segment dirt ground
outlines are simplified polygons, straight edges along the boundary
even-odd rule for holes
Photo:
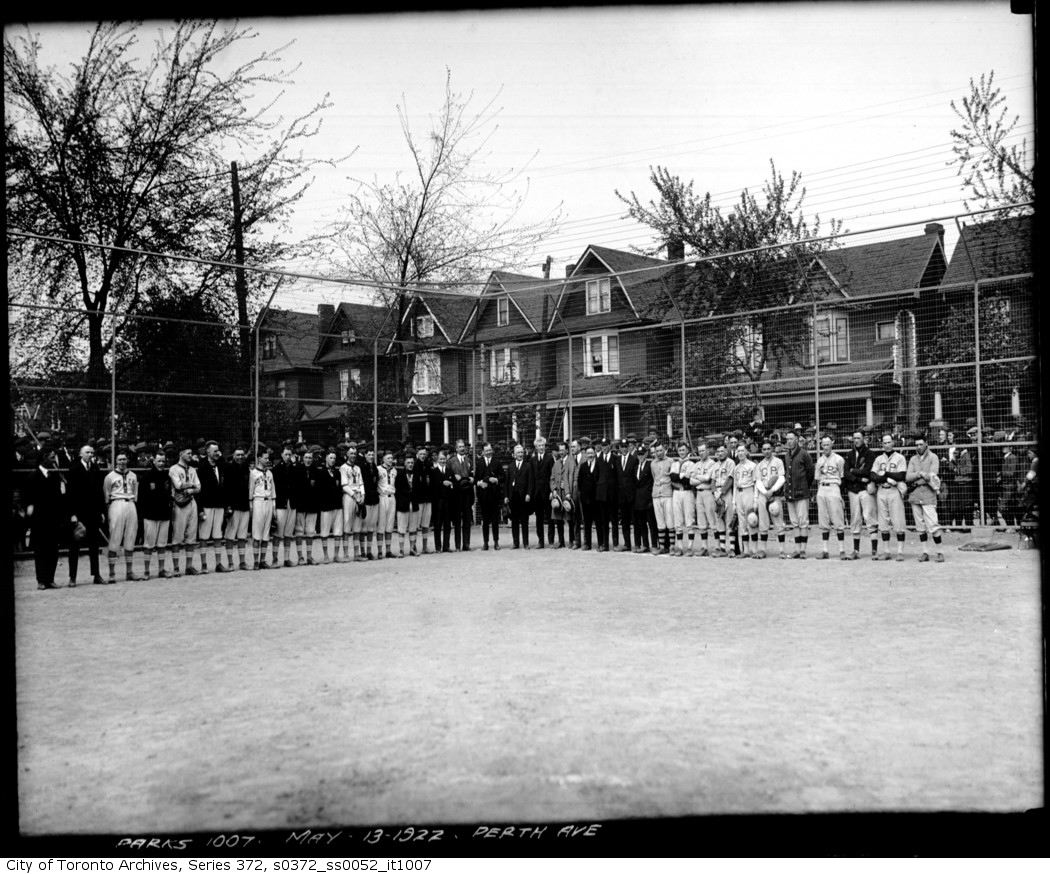
[[[23,833],[146,833],[388,823],[572,821],[711,813],[833,811],[1023,810],[1043,804],[1040,593],[1037,551],[961,552],[949,541],[946,564],[917,564],[918,543],[909,537],[907,562],[738,561],[532,550],[485,552],[475,552],[398,560],[37,591],[30,566],[19,566],[15,578],[20,822]]]

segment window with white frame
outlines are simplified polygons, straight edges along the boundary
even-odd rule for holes
[[[282,379],[278,379],[276,383],[276,396],[283,399],[287,397],[287,391],[286,380]]]
[[[895,321],[894,320],[877,322],[876,325],[875,342],[880,343],[894,342],[896,338]]]
[[[418,352],[415,357],[415,364],[413,376],[413,394],[439,394],[441,390],[440,358],[438,353],[434,351]]]
[[[276,350],[277,346],[276,335],[267,333],[263,335],[262,350],[262,359],[272,359],[276,357]]]
[[[490,385],[497,385],[513,383],[520,379],[519,349],[510,347],[503,347],[491,349],[490,366]]]
[[[350,368],[349,379],[350,383],[359,387],[361,386],[361,372],[360,368]]]
[[[497,326],[509,326],[510,302],[509,297],[504,296],[497,299]]]
[[[587,376],[618,374],[620,369],[618,334],[613,333],[588,335],[585,339],[585,372]]]
[[[808,351],[808,364],[829,364],[849,362],[849,324],[848,315],[843,311],[834,310],[818,315],[815,319],[810,317],[811,339]]]
[[[350,375],[349,370],[344,368],[338,371],[339,387],[339,399],[344,400],[348,399]]]
[[[341,331],[341,342],[343,346],[348,346],[356,344],[356,333],[351,329]]]
[[[586,315],[592,315],[611,312],[611,288],[610,279],[604,279],[586,281]]]
[[[748,372],[753,374],[759,371],[760,366],[763,372],[768,368],[764,353],[764,338],[762,325],[748,322],[735,327],[733,347],[730,353],[730,364],[733,369]]]
[[[431,338],[434,334],[434,321],[432,315],[422,315],[414,318],[414,335],[418,338]]]

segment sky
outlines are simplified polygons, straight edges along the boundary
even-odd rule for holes
[[[555,276],[591,243],[625,249],[654,245],[646,229],[627,219],[615,190],[651,197],[650,165],[663,165],[728,207],[743,188],[760,189],[772,158],[781,172],[800,171],[807,189],[805,211],[858,232],[911,221],[919,227],[881,232],[862,241],[921,233],[923,222],[963,212],[963,192],[952,162],[950,131],[958,122],[948,102],[967,93],[969,80],[992,70],[1031,145],[1034,113],[1031,17],[1011,14],[1008,0],[993,2],[918,2],[731,4],[477,11],[362,16],[241,19],[259,33],[241,55],[222,59],[232,66],[258,51],[290,44],[281,54],[288,65],[301,65],[276,106],[289,117],[328,94],[332,105],[308,151],[319,158],[354,154],[337,169],[325,171],[296,209],[291,232],[306,235],[328,228],[359,179],[386,181],[411,168],[395,108],[405,105],[412,128],[421,134],[442,100],[447,68],[455,90],[473,94],[477,109],[496,96],[499,126],[489,142],[484,165],[492,170],[522,170],[519,187],[526,195],[521,219],[532,222],[561,211],[561,229],[530,257],[527,272],[538,274],[545,256],[553,256]],[[84,24],[49,24],[33,27],[54,57],[75,57],[85,45]],[[949,249],[957,236],[947,221]]]

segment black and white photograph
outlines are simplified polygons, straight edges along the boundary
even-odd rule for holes
[[[527,856],[658,855],[673,830],[704,836],[676,856],[1009,855],[1028,847],[1027,829],[1044,805],[1044,652],[1038,464],[1042,406],[1035,268],[1035,15],[1033,2],[738,3],[335,12],[289,8],[276,15],[136,8],[140,20],[21,8],[3,26],[11,487],[12,825],[29,856],[53,856],[62,842],[101,855]],[[1012,845],[985,829],[1023,819]]]

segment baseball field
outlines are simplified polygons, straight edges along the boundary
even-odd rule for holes
[[[737,812],[1020,810],[1042,805],[1042,672],[1038,551],[959,552],[960,535],[948,535],[945,564],[917,563],[918,544],[910,537],[907,562],[744,561],[507,549],[482,553],[477,530],[472,553],[125,583],[69,589],[38,592],[29,562],[14,574],[20,823],[23,834],[158,833],[357,824],[564,821]]]

